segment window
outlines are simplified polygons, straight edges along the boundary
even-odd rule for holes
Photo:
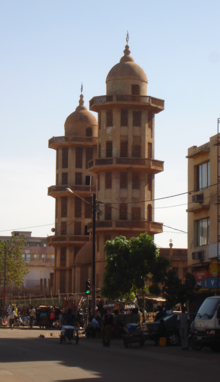
[[[176,276],[179,277],[179,268],[177,267],[173,267],[173,269],[176,273]]]
[[[87,225],[85,225],[84,232],[85,235],[89,235],[89,233],[87,229]]]
[[[75,198],[75,217],[76,217],[80,218],[81,216],[82,211],[81,210],[82,204],[82,200],[80,198],[76,197]]]
[[[112,141],[106,141],[106,157],[112,157]]]
[[[61,268],[63,265],[65,268],[66,264],[66,247],[61,247],[60,252],[60,264]]]
[[[30,261],[31,260],[31,256],[32,255],[28,254],[26,256],[26,261]]]
[[[119,220],[127,220],[127,204],[125,203],[121,203],[119,206]]]
[[[153,134],[152,131],[152,126],[153,116],[152,112],[148,112],[148,128],[150,129],[150,133],[151,139]]]
[[[121,112],[121,126],[128,126],[128,110],[124,109],[122,109]]]
[[[131,88],[132,94],[133,95],[140,95],[140,89],[139,85],[132,85],[132,90]]]
[[[68,173],[62,173],[62,185],[68,185]]]
[[[105,205],[105,220],[112,220],[111,207],[110,205]]]
[[[121,172],[120,175],[120,189],[124,189],[123,188],[127,189],[128,185],[128,173],[126,172]]]
[[[98,115],[98,127],[100,131],[101,128],[101,112],[99,112]]]
[[[88,137],[92,137],[92,129],[93,128],[89,127],[87,128],[86,129],[86,136]]]
[[[99,235],[97,235],[97,252],[99,252]]]
[[[25,260],[25,254],[22,254],[22,260]]]
[[[90,176],[86,176],[85,179],[85,185],[90,185],[91,177]]]
[[[83,148],[81,147],[76,147],[76,160],[75,164],[76,162],[75,167],[78,168],[82,168],[82,164],[83,152]]]
[[[88,162],[93,159],[93,148],[86,148],[86,168],[88,168]]]
[[[132,207],[132,214],[131,219],[134,220],[141,220],[141,208],[139,207]]]
[[[140,158],[141,156],[141,137],[137,136],[134,136],[133,138],[132,153],[132,157],[136,157]]]
[[[67,233],[67,222],[61,222],[61,235],[66,235]]]
[[[59,151],[57,148],[56,153],[56,169],[60,168],[59,167],[59,161],[58,158],[59,160],[58,154],[59,156]]]
[[[112,187],[112,173],[110,172],[106,172],[105,175],[105,188],[107,189],[111,189]]]
[[[133,126],[141,127],[141,111],[133,111]]]
[[[74,234],[77,235],[81,235],[81,222],[75,222],[74,225]]]
[[[124,136],[121,136],[120,147],[120,157],[128,157],[128,140],[127,136],[123,137]]]
[[[152,206],[150,203],[147,207],[147,219],[148,221],[152,221]]]
[[[85,218],[92,218],[92,198],[90,197],[85,197],[85,199],[88,203],[85,203]],[[89,206],[88,202],[89,203],[91,204]]]
[[[63,148],[62,151],[62,168],[68,168],[68,148]]]
[[[34,259],[38,259],[39,258],[39,254],[34,254]]]
[[[43,258],[46,258],[46,256],[47,255],[43,254],[42,253],[41,258],[45,259]]]
[[[207,162],[201,165],[197,166],[197,189],[200,190],[204,188],[206,188],[210,186],[210,162]]]
[[[132,189],[138,189],[140,188],[140,184],[139,173],[136,173],[132,172]]]
[[[67,197],[61,197],[61,217],[67,217]]]
[[[113,112],[111,111],[107,111],[106,114],[106,127],[110,127],[113,126]]]
[[[206,218],[204,219],[198,220],[195,222],[196,226],[196,246],[201,246],[209,244],[210,223],[210,218]]]
[[[75,185],[82,185],[82,173],[76,172],[75,175]]]
[[[98,147],[98,157],[101,158],[101,144],[99,144]]]
[[[152,157],[152,143],[148,142],[148,158],[151,159]]]

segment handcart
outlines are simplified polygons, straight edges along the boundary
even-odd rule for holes
[[[79,341],[79,336],[78,329],[77,327],[68,325],[63,325],[65,326],[62,326],[60,334],[60,343],[67,342],[71,343],[71,340],[75,340],[77,345]]]
[[[142,346],[144,346],[144,343],[146,339],[147,339],[145,334],[141,329],[139,324],[135,324],[133,323],[131,324],[127,324],[125,328],[124,327],[123,339],[124,345],[126,348],[130,347],[131,349],[131,344],[134,343],[138,343]]]

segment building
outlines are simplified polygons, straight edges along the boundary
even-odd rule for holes
[[[177,276],[184,282],[188,271],[187,264],[187,249],[183,248],[173,248],[173,244],[171,241],[169,244],[169,248],[159,248],[159,255],[165,257],[169,259],[171,263],[171,268],[175,271]]]
[[[217,253],[218,253],[217,244],[219,241],[219,224],[220,220],[219,211],[218,183],[219,179],[219,166],[218,157],[219,159],[218,134],[211,137],[209,141],[201,146],[194,146],[188,149],[188,206],[187,210],[188,214],[188,268],[193,273],[200,288],[199,293],[204,294],[203,298],[218,292],[220,287],[219,272]]]
[[[26,245],[22,249],[22,259],[25,260],[29,273],[24,276],[24,282],[19,291],[15,288],[10,288],[10,293],[23,294],[46,295],[50,295],[52,290],[53,282],[54,252],[54,248],[48,245],[45,237],[31,237],[32,231],[13,231],[10,236],[1,236],[0,240],[5,241],[10,240],[12,236],[23,236],[24,240],[26,241]]]
[[[90,110],[98,113],[98,124],[95,118],[84,106],[82,93],[80,97],[80,104],[65,122],[65,135],[60,137],[54,137],[49,140],[49,148],[56,149],[56,185],[48,188],[48,195],[56,198],[56,218],[55,235],[47,238],[47,242],[55,247],[55,275],[54,292],[84,292],[86,279],[91,278],[92,266],[92,244],[88,235],[92,231],[91,212],[91,194],[95,193],[98,201],[98,210],[96,226],[96,288],[101,289],[105,264],[105,256],[104,245],[106,240],[113,239],[120,234],[129,238],[146,232],[152,235],[162,232],[162,223],[154,222],[154,176],[163,170],[163,162],[155,159],[154,152],[155,114],[164,110],[164,101],[147,95],[147,77],[142,68],[136,64],[130,54],[129,46],[126,44],[123,57],[109,72],[106,79],[106,95],[96,96],[90,100]]]

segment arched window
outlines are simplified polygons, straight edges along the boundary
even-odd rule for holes
[[[148,221],[152,221],[152,206],[150,203],[147,208],[147,219]]]
[[[92,129],[93,128],[89,127],[87,128],[86,129],[86,136],[88,137],[92,137]]]

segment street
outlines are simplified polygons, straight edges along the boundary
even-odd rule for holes
[[[112,340],[110,349],[103,347],[100,339],[94,339],[80,338],[79,344],[60,344],[58,338],[43,338],[39,336],[51,331],[36,329],[31,330],[27,329],[0,329],[0,382],[23,382],[32,381],[49,382],[86,381],[92,379],[96,381],[143,381],[150,380],[168,382],[177,380],[181,382],[191,381],[195,382],[208,381],[219,381],[220,373],[220,354],[212,352],[205,348],[198,352],[191,349],[187,351],[181,351],[181,347],[157,347],[151,342],[146,342],[144,348],[134,344],[131,349],[126,349],[121,340]]]

